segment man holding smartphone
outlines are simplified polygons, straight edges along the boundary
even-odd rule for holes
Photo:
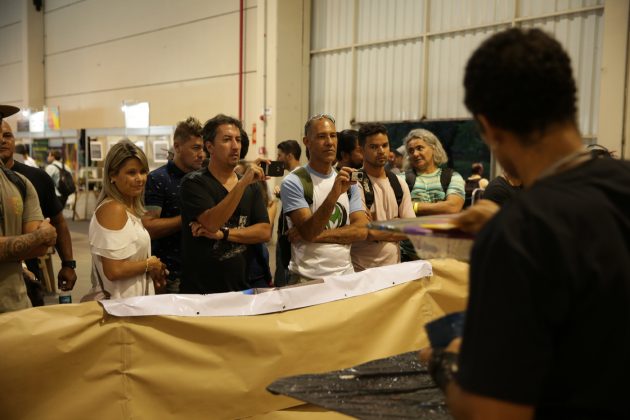
[[[337,173],[333,168],[337,147],[337,135],[334,118],[323,114],[312,117],[306,122],[303,142],[308,151],[309,163],[305,166],[294,171],[285,178],[281,188],[281,197],[285,214],[289,216],[291,228],[288,235],[292,243],[291,251],[292,255],[289,267],[291,274],[290,284],[294,284],[333,275],[348,274],[354,272],[350,256],[350,243],[366,239],[368,220],[356,182],[351,182],[351,175],[355,170],[345,167]]]
[[[182,225],[190,227],[182,230],[183,275],[180,289],[181,293],[216,293],[249,289],[248,274],[247,245],[267,242],[271,236],[271,225],[258,181],[266,179],[262,169],[258,164],[248,167],[241,178],[234,171],[240,160],[241,144],[241,123],[237,119],[220,114],[206,122],[202,130],[203,141],[211,156],[208,166],[188,174],[182,180],[181,187]]]

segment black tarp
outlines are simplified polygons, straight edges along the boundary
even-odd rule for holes
[[[267,387],[270,392],[284,395],[331,410],[362,419],[452,419],[446,408],[444,395],[437,387],[429,375],[425,366],[418,361],[418,352],[410,352],[387,358],[377,360],[351,368],[322,374],[302,375],[279,379]]]

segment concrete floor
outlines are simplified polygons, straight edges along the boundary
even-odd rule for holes
[[[91,269],[91,256],[89,248],[88,235],[89,221],[72,221],[71,218],[66,218],[71,233],[73,253],[73,256],[77,263],[77,281],[71,294],[73,303],[78,303],[82,296],[88,293],[91,287],[90,277]],[[57,253],[52,256],[55,279],[60,268],[60,260]],[[45,296],[45,305],[58,304],[58,294]]]
[[[91,263],[92,263],[88,239],[89,220],[72,221],[71,214],[64,210],[72,238],[73,256],[77,263],[77,281],[74,288],[71,293],[73,303],[78,303],[83,296],[86,295],[91,288]],[[268,245],[270,256],[271,273],[274,274],[275,266],[275,245],[273,242]],[[45,295],[45,305],[58,304],[58,294]],[[58,255],[56,254],[52,256],[55,279],[60,268],[60,261]]]

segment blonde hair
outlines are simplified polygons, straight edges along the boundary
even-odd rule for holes
[[[124,197],[115,184],[111,182],[111,177],[118,174],[121,168],[128,159],[135,158],[139,160],[143,168],[148,174],[149,170],[148,163],[145,153],[128,139],[123,139],[113,146],[108,153],[106,157],[103,172],[103,187],[99,197],[97,205],[107,198],[113,199],[121,203],[125,204]],[[133,211],[139,218],[145,214],[144,203],[144,194],[141,194],[133,199]]]
[[[448,157],[438,138],[431,132],[425,129],[415,129],[410,131],[403,141],[408,159],[412,158],[407,151],[408,144],[411,140],[418,139],[425,141],[433,150],[433,156],[434,164],[438,167],[448,162]]]

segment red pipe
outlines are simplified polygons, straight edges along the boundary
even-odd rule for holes
[[[243,23],[244,19],[244,0],[240,0],[240,13],[239,46],[239,87],[238,110],[238,117],[242,122],[243,92],[243,49],[244,43],[243,39],[244,31],[244,27]]]

